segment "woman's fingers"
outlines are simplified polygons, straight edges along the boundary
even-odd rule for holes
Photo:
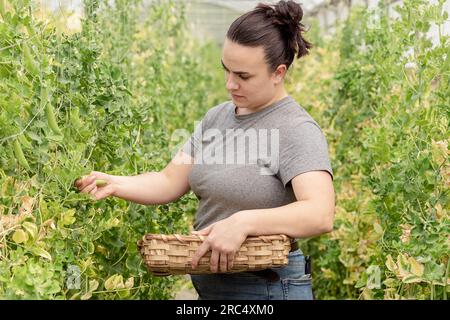
[[[92,175],[88,175],[90,176],[84,176],[77,180],[75,184],[78,189],[82,192],[87,186],[91,184],[95,181],[96,177]]]
[[[96,183],[91,183],[87,185],[81,190],[81,193],[91,193],[91,191],[95,190],[97,188],[95,184]]]
[[[97,190],[91,192],[95,197],[98,200],[100,200],[109,196],[113,193],[113,189],[114,190],[112,185],[107,185],[104,187],[97,187]]]
[[[219,261],[220,256],[218,251],[213,250],[211,254],[210,263],[210,268],[211,272],[215,273],[218,271],[218,267]]]
[[[200,246],[197,250],[192,259],[191,264],[191,265],[194,270],[198,265],[201,258],[208,252],[210,248],[208,240],[204,240]]]
[[[221,253],[220,258],[220,271],[223,272],[227,272],[228,264],[227,254],[225,253]]]
[[[231,271],[234,264],[234,253],[230,253],[232,254],[228,254],[228,271]]]
[[[93,199],[98,200],[105,198],[113,194],[115,189],[111,180],[110,175],[101,172],[93,171],[88,175],[82,176],[80,179],[76,180],[74,184],[78,189],[81,193],[86,193],[91,194]]]

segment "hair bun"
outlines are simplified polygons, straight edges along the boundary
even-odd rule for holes
[[[300,27],[300,23],[303,17],[303,11],[300,5],[293,1],[279,1],[274,7],[276,14],[281,22],[287,25],[291,25],[298,28]]]
[[[227,39],[238,44],[251,47],[263,46],[265,57],[270,70],[275,71],[282,64],[289,68],[296,56],[299,58],[309,53],[312,44],[303,38],[304,27],[301,21],[303,17],[303,11],[300,5],[294,1],[286,1],[282,0],[275,4],[268,4],[260,3],[253,10],[246,13],[236,19],[231,25],[227,33]]]
[[[303,15],[303,11],[300,5],[293,0],[285,1],[283,0],[274,5],[260,4],[255,9],[264,12],[267,18],[271,19],[272,24],[281,29],[282,33],[289,43],[289,46],[296,52],[298,57],[308,54],[308,50],[312,47],[311,43],[305,40],[301,34],[305,31],[304,26],[301,22]]]
[[[293,1],[285,1],[283,0],[274,5],[264,4],[259,4],[256,8],[265,12],[266,17],[272,19],[272,23],[282,28],[292,34],[300,32],[302,27],[301,23],[300,23],[303,17],[303,11],[300,5]]]

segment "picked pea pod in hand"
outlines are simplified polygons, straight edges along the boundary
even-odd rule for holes
[[[106,185],[107,183],[107,181],[102,179],[99,179],[95,180],[95,182],[97,187],[102,187]]]

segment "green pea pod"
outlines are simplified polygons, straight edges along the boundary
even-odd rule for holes
[[[77,108],[73,108],[75,109],[71,110],[70,117],[70,121],[74,128],[77,129],[81,128],[83,125],[82,121],[80,120],[79,113],[79,109]]]
[[[18,140],[15,140],[14,143],[14,149],[15,155],[20,165],[24,167],[29,170],[30,170],[29,164],[28,163],[24,155],[20,144]]]
[[[102,179],[98,179],[94,182],[96,182],[96,186],[98,187],[102,187],[106,185],[107,183],[107,181]]]
[[[38,75],[39,71],[31,54],[30,49],[26,43],[23,43],[23,47],[24,63],[29,73],[34,76]]]
[[[20,134],[22,135],[19,135],[18,139],[21,145],[22,145],[27,149],[33,148],[31,144],[25,136],[26,135]]]
[[[48,91],[46,87],[42,85],[40,99],[41,99],[40,104],[41,102],[41,108],[45,106],[46,114],[49,126],[54,133],[59,135],[63,134],[62,133],[57,123],[53,108],[51,104],[48,100]]]

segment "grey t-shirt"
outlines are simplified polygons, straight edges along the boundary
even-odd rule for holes
[[[203,229],[212,223],[226,218],[239,211],[243,210],[279,207],[297,201],[290,182],[295,176],[310,171],[325,170],[334,178],[328,154],[328,144],[320,127],[312,118],[290,95],[256,112],[240,116],[235,113],[236,106],[229,100],[210,109],[196,127],[194,133],[182,147],[182,151],[194,158],[194,165],[189,177],[189,185],[199,200],[199,204],[194,223],[194,230]]]

